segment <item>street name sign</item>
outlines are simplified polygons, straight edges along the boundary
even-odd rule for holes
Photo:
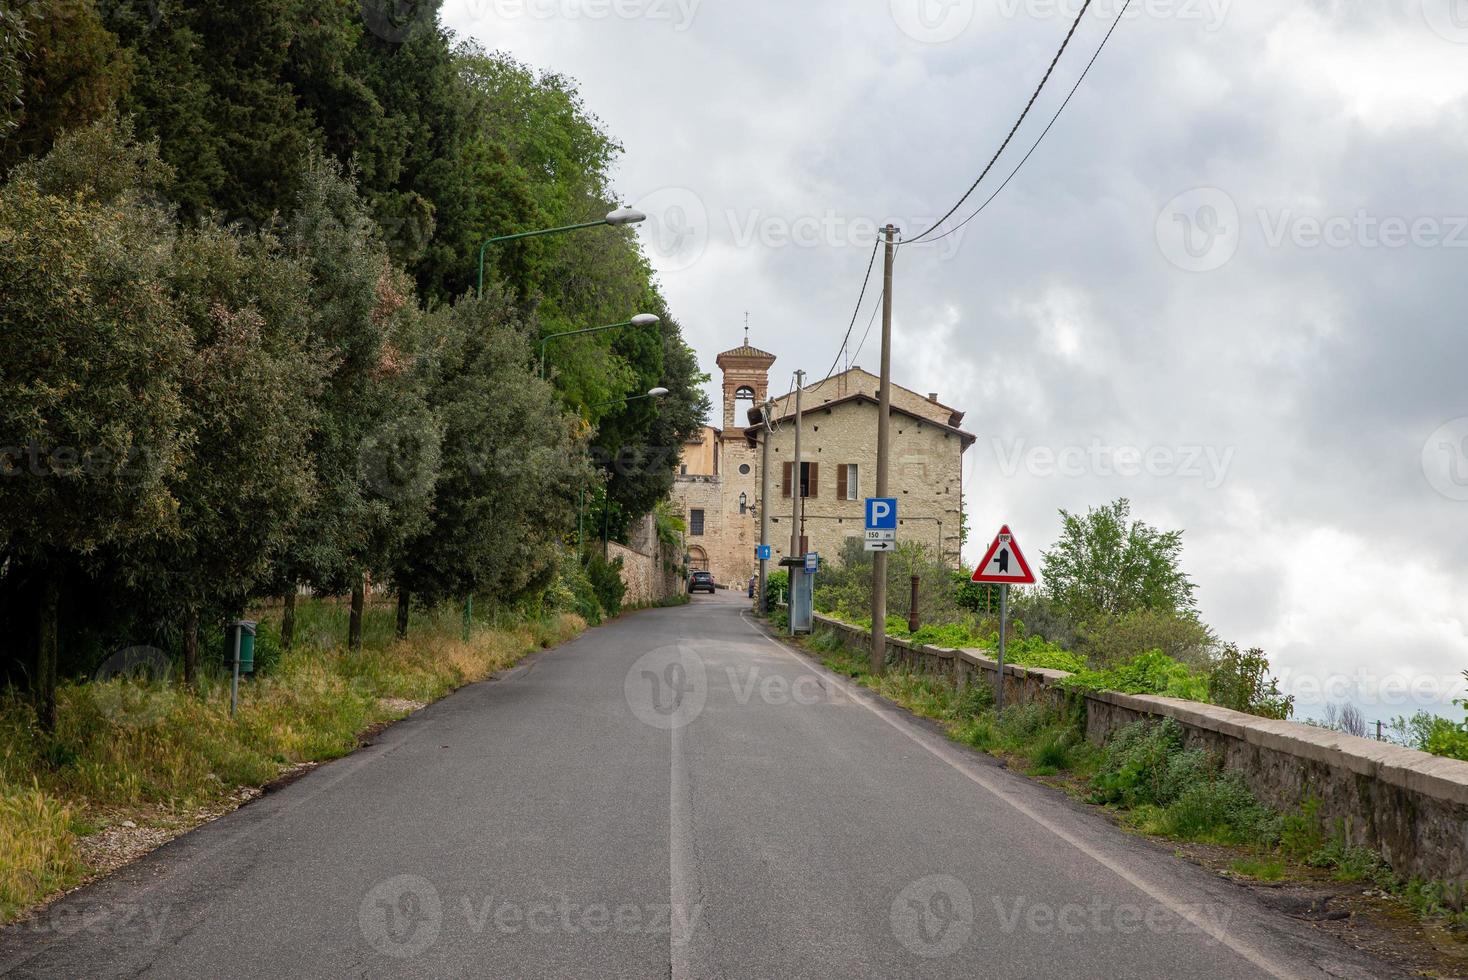
[[[1009,527],[1005,525],[1001,529],[984,558],[976,568],[972,579],[974,583],[1006,585],[1030,585],[1036,583],[1036,579]]]

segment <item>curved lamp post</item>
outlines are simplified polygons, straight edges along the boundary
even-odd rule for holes
[[[480,246],[478,254],[477,296],[482,298],[485,254],[490,245],[511,241],[555,234],[602,226],[618,227],[638,223],[646,219],[645,213],[627,208],[618,208],[599,220],[553,228],[494,237],[487,240]]]
[[[669,394],[669,389],[659,386],[651,389],[644,394],[627,398],[597,406],[593,406],[594,409],[611,407],[645,399],[660,399]],[[582,553],[584,504],[586,489],[583,485],[581,489],[578,510],[578,561]],[[609,506],[604,506],[604,555],[608,535],[607,530],[609,522]]]
[[[643,327],[655,325],[661,322],[659,316],[644,313],[634,316],[630,320],[598,327],[580,329],[552,334],[541,338],[540,363],[540,377],[545,378],[546,347],[553,340],[574,336],[596,333],[608,330],[629,327]]]

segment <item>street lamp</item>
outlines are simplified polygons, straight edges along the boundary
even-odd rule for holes
[[[747,493],[741,492],[739,499],[740,514],[744,516],[747,512],[747,502],[748,500]]]
[[[627,398],[593,407],[593,410],[624,404],[634,401],[646,399],[661,399],[670,393],[669,389],[659,386],[651,389],[644,394]],[[577,546],[578,560],[581,554],[583,534],[583,519],[586,487],[582,486],[580,494],[580,502],[578,508],[578,531]],[[609,499],[604,505],[604,554],[606,547],[609,505]]]
[[[490,245],[517,240],[550,235],[606,225],[617,227],[639,223],[647,218],[644,213],[628,208],[620,208],[610,212],[600,220],[541,230],[511,234],[488,239],[480,247],[478,255],[478,281],[477,296],[482,298],[484,273],[485,252]]]
[[[577,336],[626,327],[643,327],[655,325],[661,322],[659,316],[644,313],[634,316],[630,320],[603,326],[562,332],[549,335],[541,339],[540,362],[540,376],[544,379],[545,373],[546,348],[550,341],[571,336]]]

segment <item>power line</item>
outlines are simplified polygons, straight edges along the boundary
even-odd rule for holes
[[[1125,15],[1132,0],[1126,0],[1125,4],[1075,84],[1034,144],[1025,156],[994,192],[972,213],[960,223],[947,231],[930,239],[922,244],[931,245],[959,231],[975,218],[991,204],[1014,178],[1038,149],[1074,97]],[[903,241],[903,245],[916,243]]]
[[[1049,80],[1089,9],[1092,0],[1085,0],[1080,12],[1027,104],[996,153],[968,190],[950,210],[930,228],[911,239],[906,240],[905,244],[912,244],[920,241],[939,227],[961,207],[979,186],[995,165],[1020,128]]]
[[[838,349],[832,365],[826,376],[811,390],[816,391],[835,374],[836,365],[840,363],[842,355],[847,349],[855,324],[858,318],[871,277],[881,240],[875,240],[856,306],[842,342]]]

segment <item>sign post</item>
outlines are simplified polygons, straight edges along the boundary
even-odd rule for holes
[[[1009,586],[1013,584],[1032,585],[1036,579],[1008,525],[1004,525],[972,576],[973,583],[1000,585],[1000,621],[998,651],[998,674],[995,699],[997,712],[1004,708],[1004,683]]]
[[[895,549],[897,526],[897,500],[893,498],[867,498],[865,510],[865,552],[885,553]]]

